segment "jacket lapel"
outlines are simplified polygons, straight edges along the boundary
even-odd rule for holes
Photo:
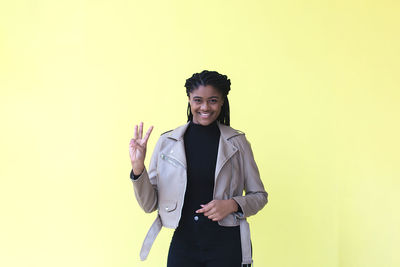
[[[217,180],[219,174],[222,168],[229,159],[236,153],[238,149],[228,141],[231,137],[241,134],[232,128],[218,122],[217,124],[218,124],[220,131],[221,135],[220,136],[220,140],[218,150],[217,160],[215,174],[215,180]]]
[[[220,172],[225,163],[236,153],[238,149],[228,141],[228,140],[234,136],[242,134],[234,129],[221,123],[217,122],[221,134],[219,144],[217,158],[215,173],[215,180],[217,179]],[[186,130],[189,124],[189,122],[175,129],[168,133],[166,133],[168,138],[175,140],[175,145],[174,143],[170,151],[167,150],[168,156],[175,158],[179,161],[187,168],[186,156],[183,137]]]
[[[186,130],[189,124],[190,123],[187,123],[179,127],[168,133],[167,134],[169,139],[173,139],[175,142],[172,146],[170,150],[171,151],[167,151],[168,155],[169,156],[174,158],[181,162],[187,170],[187,166],[186,157],[184,143],[183,137]]]

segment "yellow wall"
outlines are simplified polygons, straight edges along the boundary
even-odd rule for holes
[[[185,79],[204,69],[215,70],[228,75],[233,84],[230,96],[232,126],[245,132],[252,145],[270,200],[269,204],[257,215],[250,218],[256,266],[287,267],[400,267],[399,163],[400,137],[400,54],[400,5],[398,1],[306,1],[139,1],[117,0],[109,1],[69,0],[5,1],[0,2],[0,213],[0,266],[80,266],[84,267],[135,266],[165,266],[166,258],[172,230],[164,229],[156,241],[147,261],[140,262],[138,254],[143,239],[156,214],[144,214],[135,201],[129,176],[130,166],[128,148],[134,125],[143,119],[145,126],[156,125],[149,143],[150,154],[160,133],[184,123],[186,110]]]

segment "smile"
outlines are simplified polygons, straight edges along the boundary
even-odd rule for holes
[[[199,113],[202,118],[206,118],[210,117],[211,113],[205,113],[199,112]]]

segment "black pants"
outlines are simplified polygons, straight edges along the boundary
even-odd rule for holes
[[[186,227],[181,226],[176,229],[172,238],[169,250],[167,267],[241,267],[242,257],[240,237],[240,231],[239,227],[223,227],[213,223],[204,222],[200,221],[191,223],[186,223]]]

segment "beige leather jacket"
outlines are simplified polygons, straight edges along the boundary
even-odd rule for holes
[[[145,260],[156,237],[162,226],[175,229],[178,225],[181,215],[186,187],[186,161],[183,137],[189,123],[161,135],[155,146],[150,162],[149,170],[145,169],[141,175],[136,180],[132,180],[136,198],[142,209],[146,212],[158,211],[157,217],[144,240],[140,254],[141,259]],[[243,133],[218,122],[221,135],[218,150],[215,174],[214,199],[234,199],[242,209],[242,213],[232,213],[217,223],[222,226],[240,226],[243,264],[252,264],[250,235],[249,228],[246,218],[255,214],[266,205],[268,195],[264,188],[250,145]]]

